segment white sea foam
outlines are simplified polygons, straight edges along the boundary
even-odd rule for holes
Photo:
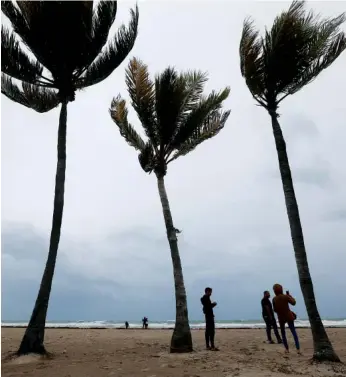
[[[48,322],[46,325],[47,328],[78,328],[82,329],[86,328],[90,329],[95,328],[125,328],[124,320],[120,322],[106,321],[81,321],[61,322]],[[257,321],[215,321],[216,328],[223,329],[249,329],[264,328],[265,324],[259,320]],[[149,322],[149,328],[154,329],[173,329],[175,321],[170,320],[165,322]],[[322,321],[325,327],[346,327],[346,319],[327,319]],[[24,322],[2,322],[2,327],[26,327],[28,323]],[[201,329],[205,328],[205,323],[202,321],[191,321],[190,324],[191,329]],[[309,321],[304,319],[297,319],[295,322],[296,327],[310,327]],[[142,328],[142,324],[139,322],[129,323],[130,328]]]

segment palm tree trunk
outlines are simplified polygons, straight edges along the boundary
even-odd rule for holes
[[[298,206],[296,198],[286,149],[286,145],[278,119],[276,112],[271,112],[272,127],[277,151],[282,182],[290,228],[300,284],[311,327],[314,346],[314,353],[313,358],[317,361],[332,361],[339,362],[340,360],[335,352],[326,332],[319,314],[315,298],[312,280],[309,269],[302,228],[300,218]]]
[[[188,317],[187,300],[182,268],[177,241],[176,230],[174,226],[168,199],[165,187],[163,176],[157,175],[158,183],[158,188],[163,211],[163,214],[167,232],[167,236],[170,246],[174,277],[175,288],[176,308],[176,317],[175,326],[171,341],[170,352],[175,353],[193,352],[192,339]]]
[[[58,154],[55,186],[54,207],[49,251],[47,260],[40,287],[31,318],[17,353],[19,355],[31,353],[37,353],[42,354],[46,353],[44,345],[44,339],[46,318],[52,283],[60,238],[64,201],[65,172],[66,166],[66,139],[67,117],[67,102],[62,102],[59,123],[58,135],[57,156]]]

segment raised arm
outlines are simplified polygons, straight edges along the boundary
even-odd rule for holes
[[[290,304],[294,306],[296,305],[296,300],[290,295],[286,295],[289,305]]]

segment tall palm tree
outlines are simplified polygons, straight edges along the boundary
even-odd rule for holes
[[[148,140],[144,141],[127,119],[128,112],[125,101],[119,94],[111,103],[110,115],[127,143],[139,152],[139,162],[143,170],[149,174],[154,172],[157,178],[158,187],[172,260],[175,286],[176,310],[176,321],[170,347],[171,352],[191,352],[193,348],[188,316],[187,301],[182,268],[178,247],[177,234],[181,232],[174,226],[164,181],[168,164],[176,159],[189,153],[204,141],[216,135],[224,126],[230,111],[222,112],[222,103],[228,96],[231,89],[227,88],[217,93],[213,92],[207,96],[203,95],[204,84],[207,80],[206,74],[199,72],[187,72],[178,74],[174,68],[167,68],[161,74],[157,75],[154,82],[150,79],[147,66],[140,60],[133,58],[126,71],[126,82],[132,105],[138,116]]]
[[[300,284],[311,326],[314,344],[314,360],[324,360],[339,361],[325,330],[317,308],[312,281],[310,274],[301,223],[286,149],[286,145],[278,119],[277,111],[280,103],[289,95],[294,94],[317,77],[319,73],[333,63],[346,47],[345,34],[338,29],[345,19],[344,14],[332,19],[320,19],[311,12],[305,13],[303,1],[294,1],[287,11],[283,12],[276,18],[270,31],[266,30],[263,38],[259,37],[259,32],[255,30],[251,20],[245,20],[240,44],[240,60],[241,72],[252,95],[259,105],[266,109],[270,115],[277,152],[287,211]]]
[[[1,9],[12,24],[13,32],[2,26],[2,63],[2,93],[12,100],[39,112],[46,112],[61,104],[58,133],[57,160],[53,217],[48,256],[39,291],[29,323],[17,354],[36,353],[45,353],[44,340],[45,323],[58,249],[63,212],[66,159],[67,104],[75,99],[75,91],[98,83],[107,78],[122,62],[132,49],[136,40],[139,14],[137,8],[131,11],[131,20],[127,29],[123,24],[117,33],[107,42],[110,29],[116,17],[117,9],[117,1],[100,1],[95,8],[92,1],[18,1],[16,4],[10,1],[1,1]],[[24,44],[34,57],[30,57],[23,49]],[[20,87],[13,79],[21,81]]]

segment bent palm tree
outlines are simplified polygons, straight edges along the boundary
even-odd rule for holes
[[[12,1],[1,1],[1,9],[11,22],[14,33],[2,26],[2,85],[1,92],[12,100],[40,112],[49,111],[61,103],[61,108],[58,131],[57,162],[53,217],[48,256],[40,287],[31,318],[17,354],[36,353],[45,353],[44,340],[45,323],[58,249],[63,212],[66,156],[67,104],[75,99],[75,91],[98,83],[105,79],[121,64],[133,47],[137,36],[138,18],[138,9],[131,11],[131,20],[128,28],[121,26],[119,31],[107,45],[108,34],[116,16],[117,8],[117,1],[100,1],[94,10],[92,1],[75,1],[71,2],[59,1],[18,1],[16,6]],[[18,37],[36,59],[30,58],[19,43]],[[21,87],[16,84],[12,79],[21,80]]]
[[[180,231],[174,227],[172,216],[164,182],[168,164],[176,159],[189,153],[204,141],[216,135],[224,126],[230,112],[221,112],[222,104],[229,94],[229,87],[218,93],[213,92],[206,97],[202,95],[204,86],[207,79],[206,75],[200,72],[190,72],[178,74],[173,68],[166,68],[162,74],[158,75],[153,83],[149,77],[147,66],[139,60],[134,58],[130,63],[126,72],[126,82],[133,107],[136,112],[148,138],[146,143],[127,120],[128,111],[125,102],[119,94],[112,102],[110,112],[113,120],[119,128],[120,133],[130,146],[134,147],[139,153],[139,161],[143,170],[148,173],[154,172],[157,178],[158,187],[172,260],[175,286],[176,310],[176,320],[170,348],[171,352],[189,352],[193,349],[188,317],[187,301],[182,268],[178,247],[177,235]]]
[[[241,72],[252,95],[257,102],[268,111],[271,118],[272,126],[277,152],[287,211],[300,284],[311,326],[314,343],[314,360],[321,360],[339,361],[325,330],[317,308],[312,281],[310,274],[299,213],[286,149],[286,145],[278,119],[277,109],[282,100],[288,96],[295,93],[317,77],[319,73],[333,63],[346,47],[345,35],[338,29],[345,19],[344,15],[328,20],[321,20],[314,16],[312,12],[306,14],[304,10],[304,2],[294,1],[288,10],[276,18],[270,31],[266,31],[264,37],[260,39],[258,31],[254,30],[252,23],[248,18],[244,24],[240,45],[240,58]]]

